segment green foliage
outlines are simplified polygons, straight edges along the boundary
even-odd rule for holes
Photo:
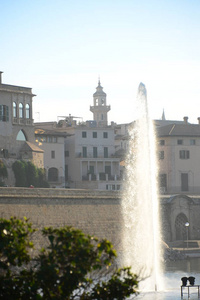
[[[28,220],[25,218],[21,220],[12,217],[10,220],[0,219],[0,270],[9,270],[11,266],[20,266],[24,263],[28,263],[30,261],[30,257],[27,250],[29,248],[33,248],[33,243],[29,239],[29,235],[34,232],[31,223],[28,223]]]
[[[15,176],[15,185],[18,187],[28,187],[31,185],[35,186],[36,187],[49,187],[49,185],[45,180],[45,170],[43,169],[37,168],[32,162],[28,161],[29,162],[23,161],[15,161],[12,166],[13,171]]]
[[[27,186],[26,168],[26,162],[24,161],[15,161],[12,166],[13,171],[15,176],[15,181],[16,179],[15,185],[18,187],[23,187]]]
[[[0,299],[7,299],[12,300],[16,299],[69,300],[73,299],[88,300],[112,300],[117,299],[121,300],[125,299],[131,295],[137,293],[138,277],[132,274],[129,267],[117,270],[113,265],[116,257],[116,253],[111,243],[106,240],[99,240],[89,235],[85,235],[82,231],[69,227],[57,228],[43,228],[42,233],[46,247],[41,249],[40,253],[34,257],[30,258],[28,250],[33,247],[28,237],[33,233],[32,225],[28,223],[26,219],[22,221],[12,218],[10,220],[0,219],[1,240],[0,251]],[[21,268],[13,267],[17,266]]]
[[[7,169],[5,165],[1,159],[0,160],[0,178],[3,179],[8,177],[8,174]],[[0,180],[0,186],[4,186],[4,184],[3,180]]]

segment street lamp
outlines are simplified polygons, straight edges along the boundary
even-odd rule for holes
[[[185,224],[187,237],[187,250],[188,248],[188,236],[189,226],[189,222],[186,222]]]

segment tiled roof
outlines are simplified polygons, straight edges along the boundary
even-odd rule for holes
[[[27,141],[26,141],[21,150],[21,151],[25,151],[40,152],[44,152],[44,151],[34,144]]]
[[[183,136],[200,137],[200,125],[198,124],[172,124],[164,126],[163,126],[156,128],[157,136],[161,137],[168,136]]]

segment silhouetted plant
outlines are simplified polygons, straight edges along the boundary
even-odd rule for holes
[[[31,257],[28,251],[34,246],[30,241],[30,236],[34,231],[31,224],[24,220],[18,220],[12,217],[10,220],[0,219],[1,240],[0,247],[0,299],[41,299],[45,300],[56,299],[68,300],[72,299],[89,300],[97,299],[98,300],[112,300],[116,299],[121,300],[125,299],[131,295],[137,293],[138,279],[137,275],[132,274],[129,268],[118,269],[112,266],[116,257],[116,253],[111,243],[105,239],[101,240],[89,235],[85,235],[82,231],[68,226],[61,228],[43,228],[42,233],[46,247],[42,248],[39,254]]]

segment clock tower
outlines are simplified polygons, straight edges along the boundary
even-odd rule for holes
[[[103,127],[107,126],[108,121],[107,118],[107,114],[109,110],[110,112],[110,106],[107,106],[106,103],[106,99],[107,95],[106,94],[103,90],[103,88],[100,83],[100,79],[98,82],[98,87],[97,85],[96,91],[93,95],[93,106],[90,106],[90,110],[93,114],[93,120],[96,121],[98,127]]]

